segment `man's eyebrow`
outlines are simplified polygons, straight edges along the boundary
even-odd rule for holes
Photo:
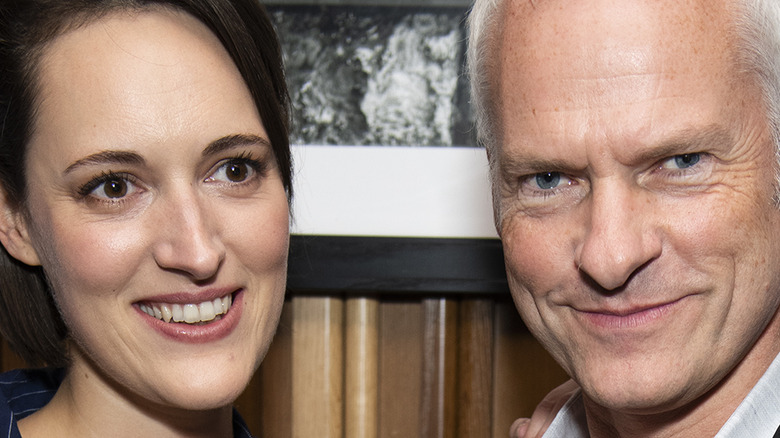
[[[647,163],[687,153],[705,152],[719,146],[734,145],[734,139],[726,130],[718,126],[712,126],[701,129],[687,129],[678,131],[659,141],[642,147],[639,153],[630,160],[634,163]],[[519,173],[529,173],[553,171],[560,171],[564,172],[582,170],[577,168],[572,168],[572,163],[565,159],[549,158],[551,159],[532,157],[523,152],[515,154],[507,154],[501,157],[500,168],[502,172]]]
[[[65,169],[64,173],[67,174],[72,172],[78,168],[89,165],[114,164],[122,164],[141,165],[145,163],[144,158],[135,152],[125,151],[116,151],[111,150],[107,151],[102,151],[80,159],[71,164]]]
[[[205,157],[213,155],[232,148],[250,145],[260,145],[272,149],[270,142],[265,138],[252,134],[236,134],[232,135],[226,136],[213,141],[203,150],[202,155]]]
[[[732,145],[734,144],[734,138],[724,129],[717,126],[711,126],[703,129],[688,129],[677,132],[649,147],[638,156],[636,161],[641,162],[653,161],[676,155],[688,153],[706,152],[714,147]]]
[[[552,159],[528,158],[521,156],[506,156],[501,159],[500,168],[502,172],[515,173],[532,173],[554,171],[572,171],[578,169],[572,169],[571,163],[564,160]]]

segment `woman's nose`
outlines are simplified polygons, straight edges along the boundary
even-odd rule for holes
[[[153,252],[155,261],[160,268],[183,273],[197,281],[202,281],[213,277],[218,271],[225,257],[225,248],[220,237],[218,221],[214,218],[208,206],[208,200],[200,199],[196,193],[178,195],[175,200],[167,202],[160,200],[165,206],[157,217],[160,223],[151,225],[158,227]]]

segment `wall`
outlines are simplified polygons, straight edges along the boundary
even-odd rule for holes
[[[506,437],[511,423],[517,416],[529,416],[542,396],[567,378],[565,374],[525,329],[510,300],[500,295],[487,298],[432,296],[378,297],[331,295],[294,295],[287,300],[280,328],[271,350],[251,386],[237,403],[255,433],[267,437],[346,437],[350,438],[429,437]]]

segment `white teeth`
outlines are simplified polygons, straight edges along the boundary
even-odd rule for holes
[[[147,306],[142,304],[140,307],[142,311],[143,311],[151,316],[155,316],[154,313],[154,312],[151,308]]]
[[[228,311],[228,310],[232,305],[232,295],[228,295],[224,297],[223,297],[221,301],[222,301],[222,306],[223,312],[225,315]]]
[[[171,304],[165,303],[143,304],[139,304],[139,308],[145,313],[151,316],[166,322],[184,322],[192,324],[220,319],[220,315],[226,314],[232,305],[232,296],[228,295],[221,298],[217,298],[212,301],[206,301],[196,304]]]
[[[182,322],[184,321],[184,317],[182,307],[180,304],[173,304],[172,307],[172,319],[176,322]]]
[[[169,305],[167,304],[161,304],[160,307],[163,318],[160,318],[166,322],[170,322],[172,318],[172,311]]]
[[[216,316],[214,306],[212,301],[207,301],[202,303],[198,306],[200,315],[200,321],[209,321],[213,320]]]
[[[194,304],[185,304],[183,308],[184,321],[188,323],[194,323],[199,321],[199,310],[198,305]]]

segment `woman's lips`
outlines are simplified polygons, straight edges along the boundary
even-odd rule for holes
[[[160,320],[167,322],[183,322],[191,324],[211,321],[223,314],[227,314],[232,304],[232,295],[228,294],[223,297],[219,297],[212,300],[208,300],[197,303],[187,303],[183,304],[177,303],[155,302],[144,302],[139,304],[139,308],[145,313]]]
[[[135,303],[138,313],[153,329],[166,337],[180,342],[191,343],[201,343],[210,342],[221,339],[229,335],[235,328],[239,321],[243,310],[244,298],[243,289],[213,299],[200,301],[193,297],[191,302],[184,302],[180,297],[175,300],[163,298]]]

